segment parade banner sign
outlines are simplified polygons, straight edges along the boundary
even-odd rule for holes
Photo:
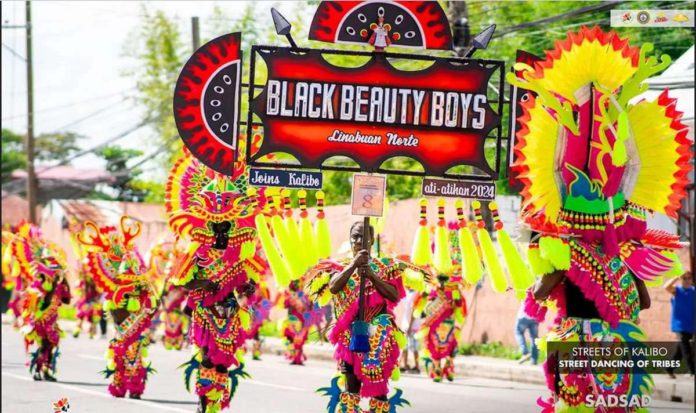
[[[322,189],[323,179],[322,172],[298,171],[289,171],[273,169],[250,168],[249,173],[249,183],[253,186],[267,186],[302,189],[317,190]]]
[[[496,187],[494,182],[474,181],[463,181],[426,178],[424,178],[422,186],[422,196],[446,197],[485,200],[495,200]]]
[[[262,92],[253,98],[249,108],[263,123],[263,140],[257,154],[248,156],[251,165],[263,166],[257,159],[271,153],[289,153],[300,162],[282,164],[288,168],[320,168],[325,159],[335,156],[346,156],[354,160],[362,171],[377,172],[384,160],[399,156],[409,157],[422,163],[426,175],[444,176],[447,170],[457,165],[472,165],[492,176],[494,172],[485,160],[484,141],[500,122],[500,115],[490,104],[498,101],[487,96],[488,83],[495,71],[502,68],[502,62],[427,57],[416,55],[350,52],[354,55],[370,56],[369,61],[361,67],[337,67],[326,61],[325,56],[342,52],[259,46],[252,46],[252,68],[259,53],[267,67],[268,77]],[[425,60],[433,63],[424,70],[408,71],[397,69],[389,60],[391,58]]]

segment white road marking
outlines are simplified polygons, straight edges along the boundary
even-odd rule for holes
[[[188,413],[191,411],[163,405],[143,400],[138,400],[123,398],[117,400],[143,406],[147,406],[158,410]],[[110,394],[94,391],[71,385],[63,384],[59,382],[42,382],[42,384],[50,384],[73,391],[109,399],[115,399]],[[25,381],[33,381],[33,379],[27,377],[5,372],[1,372],[3,376],[9,377]]]

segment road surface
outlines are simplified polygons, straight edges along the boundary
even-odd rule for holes
[[[190,354],[189,350],[166,351],[159,342],[150,346],[150,357],[157,372],[148,383],[142,400],[114,399],[107,392],[107,381],[98,373],[106,367],[103,357],[108,343],[106,339],[89,339],[85,336],[75,339],[67,333],[61,344],[61,355],[58,361],[58,383],[34,382],[28,373],[21,335],[6,324],[2,324],[2,413],[52,413],[52,403],[63,397],[69,397],[72,413],[174,412],[191,413],[196,411],[196,397],[186,392],[183,383],[182,372],[176,368],[187,360]],[[315,393],[315,389],[328,385],[335,372],[335,365],[330,362],[310,360],[306,366],[290,366],[282,357],[265,354],[262,361],[246,361],[251,379],[243,380],[228,412],[261,413],[323,413],[328,399]],[[487,379],[458,378],[452,383],[435,384],[423,376],[404,375],[396,385],[404,390],[405,396],[411,403],[411,407],[398,410],[404,413],[518,412],[539,412],[535,400],[546,393],[542,386]],[[652,410],[658,412],[688,412],[694,409],[690,405],[655,401]]]

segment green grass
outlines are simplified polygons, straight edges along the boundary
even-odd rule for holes
[[[463,344],[459,349],[459,355],[472,355],[515,360],[521,357],[520,351],[515,347],[506,346],[499,342],[493,342],[489,343],[485,343],[481,344],[477,343],[471,343]],[[540,351],[539,360],[545,360],[545,354]]]

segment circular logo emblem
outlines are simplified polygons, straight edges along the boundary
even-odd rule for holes
[[[637,13],[636,17],[638,22],[642,24],[647,24],[650,20],[650,14],[646,11],[641,11]]]

